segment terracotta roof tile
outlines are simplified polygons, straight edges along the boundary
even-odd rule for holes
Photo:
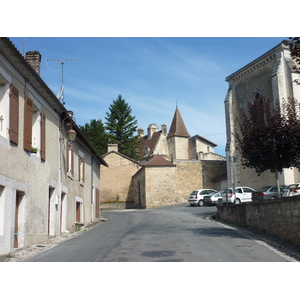
[[[143,165],[146,166],[175,166],[175,165],[161,156],[155,156],[155,157],[145,164]]]

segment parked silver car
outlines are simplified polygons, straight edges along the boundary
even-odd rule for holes
[[[188,201],[191,206],[200,205],[198,206],[203,206],[203,197],[213,192],[217,192],[216,190],[212,189],[200,189],[192,192],[189,196]]]
[[[278,198],[277,186],[265,186],[252,193],[252,201],[256,201],[269,200],[271,199],[272,200],[276,198]],[[281,196],[282,196],[284,191],[287,187],[288,186],[280,186],[280,188]]]
[[[231,204],[238,204],[242,202],[247,202],[252,201],[252,193],[256,191],[255,190],[249,187],[241,186],[243,187],[236,187],[234,193],[232,188],[227,188],[227,193],[228,203]],[[225,191],[222,195],[223,201],[225,204],[226,202],[226,195]]]

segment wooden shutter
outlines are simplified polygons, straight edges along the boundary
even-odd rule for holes
[[[10,88],[10,126],[9,131],[10,141],[15,144],[18,145],[18,135],[19,115],[19,92],[11,83]]]
[[[69,144],[67,140],[66,145],[66,171],[69,172]]]
[[[78,156],[79,160],[78,158],[78,167],[79,181],[81,182],[85,182],[85,163],[84,159],[80,156]]]
[[[41,116],[41,135],[40,142],[41,140],[40,148],[40,152],[41,158],[44,162],[46,159],[46,116],[42,111]]]
[[[33,104],[33,100],[30,98],[26,96],[25,95],[24,114],[24,135],[23,148],[28,151],[31,151],[32,147],[32,124]]]
[[[99,189],[96,188],[96,209],[95,207],[96,213],[96,218],[100,218],[100,193]]]
[[[66,164],[67,169],[67,173],[68,172],[74,176],[74,151],[70,146],[68,140],[66,143],[66,158],[67,166]]]
[[[74,152],[73,148],[70,147],[71,157],[71,168],[70,172],[74,177]]]

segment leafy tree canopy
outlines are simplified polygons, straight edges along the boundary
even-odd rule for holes
[[[291,98],[287,101],[283,99],[282,103],[276,101],[275,106],[270,99],[268,100],[255,101],[254,103],[248,103],[248,112],[241,111],[241,116],[238,120],[240,131],[236,135],[241,153],[243,166],[255,169],[258,175],[267,170],[274,172],[282,172],[283,168],[289,168],[296,165],[300,157],[300,123],[298,116],[300,106],[297,100]]]
[[[108,137],[103,123],[101,119],[97,120],[96,119],[92,119],[91,121],[90,119],[90,123],[87,123],[83,126],[79,126],[90,142],[98,152],[102,155],[106,153],[107,151],[107,143]]]

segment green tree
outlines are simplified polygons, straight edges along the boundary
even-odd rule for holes
[[[96,119],[92,119],[91,118],[90,123],[87,123],[83,126],[79,126],[90,142],[98,152],[102,155],[106,153],[107,153],[107,147],[108,137],[103,123],[101,119],[97,120]]]
[[[282,172],[284,168],[289,168],[297,165],[300,157],[300,121],[298,117],[300,107],[298,101],[292,98],[281,102],[277,101],[274,103],[270,100],[260,99],[248,104],[248,112],[241,111],[241,114],[237,121],[239,126],[240,132],[236,134],[242,159],[242,165],[249,168],[254,168],[258,175],[267,170],[275,173],[276,183],[279,191],[279,172]]]
[[[130,106],[125,101],[120,94],[117,99],[113,101],[109,108],[109,112],[106,113],[106,118],[105,127],[110,139],[118,144],[119,152],[133,159],[138,159],[138,154],[137,149],[139,142],[137,134],[137,121],[133,115]]]

